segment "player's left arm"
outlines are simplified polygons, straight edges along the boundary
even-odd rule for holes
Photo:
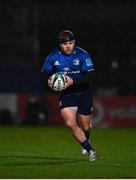
[[[94,66],[91,58],[89,54],[87,52],[81,57],[82,59],[81,66],[81,70],[83,74],[80,78],[75,78],[67,77],[67,83],[65,88],[66,88],[72,85],[81,85],[88,84],[94,81]]]
[[[81,76],[81,77],[77,79],[73,79],[73,84],[75,85],[79,85],[88,84],[92,82],[93,82],[94,78],[94,70],[87,70],[89,71],[85,72],[85,74]]]
[[[88,84],[92,82],[93,82],[94,76],[94,71],[90,71],[88,70],[84,75],[77,79],[76,78],[72,78],[68,76],[66,76],[67,81],[66,85],[64,89],[65,89],[70,86],[73,85],[81,85]]]
[[[92,82],[93,82],[94,78],[94,65],[91,57],[89,53],[87,52],[85,52],[81,54],[81,72],[82,74],[80,78],[76,79],[75,78],[73,84],[80,85],[88,84]]]

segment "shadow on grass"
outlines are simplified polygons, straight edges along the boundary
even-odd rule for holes
[[[26,166],[26,165],[30,166],[35,165],[33,166],[44,165],[59,165],[59,164],[61,165],[66,164],[77,163],[85,161],[84,159],[75,159],[71,158],[55,157],[38,156],[25,156],[17,155],[19,156],[15,155],[2,155],[4,156],[0,156],[1,160],[0,162],[0,166]]]

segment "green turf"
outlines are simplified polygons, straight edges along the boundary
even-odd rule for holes
[[[92,139],[94,147],[96,148],[99,154],[100,158],[97,162],[89,162],[87,156],[82,156],[80,153],[80,147],[78,143],[74,140],[68,129],[61,127],[6,127],[2,126],[4,127],[0,127],[0,178],[24,178],[22,179],[30,178],[36,179],[45,178],[43,179],[57,178],[61,179],[62,178],[68,179],[69,178],[79,179],[106,178],[118,178],[136,178],[136,129],[94,129],[92,135]]]

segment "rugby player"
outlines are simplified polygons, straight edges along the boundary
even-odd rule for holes
[[[67,78],[67,82],[64,90],[60,92],[59,101],[60,107],[60,111],[66,125],[69,129],[76,140],[81,144],[82,154],[89,154],[89,161],[97,161],[97,156],[96,152],[92,146],[92,142],[89,142],[90,132],[92,128],[92,112],[93,108],[92,99],[92,95],[90,83],[93,76],[94,66],[91,58],[89,54],[84,50],[80,48],[75,45],[75,36],[70,30],[64,30],[58,34],[58,40],[59,44],[57,49],[53,51],[46,57],[41,71],[46,82],[48,82],[49,87],[51,87],[50,78],[49,78],[52,74],[57,72],[61,72],[65,74]]]

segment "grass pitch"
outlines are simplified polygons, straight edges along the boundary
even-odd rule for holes
[[[92,139],[93,145],[96,149],[99,155],[100,159],[96,162],[89,162],[87,156],[82,156],[80,152],[80,148],[79,144],[75,141],[69,131],[66,127],[27,127],[23,126],[19,127],[10,127],[0,126],[0,178],[12,179],[13,178],[24,179],[28,178],[39,179],[52,179],[56,178],[60,179],[64,178],[65,179],[73,178],[79,179],[106,178],[106,179],[115,178],[119,179],[122,178],[136,178],[136,129],[127,128],[98,129],[93,129],[92,135]]]

